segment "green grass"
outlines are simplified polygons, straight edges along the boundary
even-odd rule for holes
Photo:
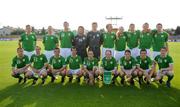
[[[37,85],[31,86],[32,81],[29,81],[25,84],[17,84],[17,80],[10,76],[11,72],[11,61],[12,57],[16,54],[17,41],[10,41],[6,42],[1,40],[0,45],[0,107],[48,107],[52,107],[56,106],[61,107],[65,106],[70,107],[72,106],[77,107],[83,106],[81,107],[109,107],[113,106],[114,107],[118,106],[125,107],[180,107],[180,67],[179,69],[180,61],[180,54],[179,46],[180,48],[180,43],[170,43],[170,53],[174,60],[174,65],[175,77],[172,82],[172,88],[168,89],[165,85],[160,86],[160,85],[154,83],[150,86],[143,85],[141,88],[136,82],[136,85],[132,87],[132,86],[124,86],[119,85],[115,86],[112,85],[108,86],[104,86],[100,88],[97,85],[95,86],[80,85],[76,83],[72,84],[68,84],[64,85],[60,84],[60,79],[54,83],[50,83],[49,77],[48,80],[44,86],[41,85],[39,80]]]

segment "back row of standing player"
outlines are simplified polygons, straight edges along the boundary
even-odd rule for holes
[[[77,51],[77,54],[84,60],[85,57],[87,57],[87,48],[89,48],[94,51],[93,52],[95,57],[99,59],[100,59],[100,56],[104,57],[105,55],[105,51],[107,50],[111,50],[112,54],[115,58],[117,61],[123,56],[126,49],[130,50],[134,58],[138,56],[139,56],[140,50],[142,49],[146,49],[147,53],[147,54],[150,58],[152,56],[154,59],[156,56],[160,54],[160,49],[165,46],[168,50],[168,43],[167,45],[168,37],[168,33],[164,31],[163,30],[162,24],[158,23],[156,26],[156,30],[150,30],[149,28],[149,24],[144,22],[143,26],[143,30],[142,31],[138,30],[135,30],[135,26],[134,24],[130,24],[129,26],[129,30],[125,32],[123,27],[119,27],[117,33],[112,32],[113,28],[111,24],[107,24],[106,26],[107,32],[101,34],[97,29],[98,26],[96,22],[92,23],[92,31],[88,32],[86,36],[84,33],[84,27],[79,25],[78,30],[78,34],[75,36],[73,32],[69,31],[69,23],[67,22],[63,22],[64,30],[57,36],[54,35],[52,26],[48,26],[48,34],[43,37],[43,41],[42,42],[44,45],[45,52],[44,53],[49,61],[51,56],[53,56],[53,52],[55,48],[60,46],[61,50],[61,55],[65,58],[67,58],[70,54],[71,56],[71,50],[72,46],[76,47]],[[27,24],[26,29],[26,33],[22,34],[20,39],[19,46],[21,46],[21,41],[22,43],[22,47],[24,50],[25,55],[26,55],[30,58],[34,52],[36,44],[36,37],[35,33],[31,32],[31,26]],[[153,52],[150,51],[151,47],[153,50]],[[101,50],[101,44],[102,46],[102,53]],[[59,42],[60,40],[60,44],[59,46]]]

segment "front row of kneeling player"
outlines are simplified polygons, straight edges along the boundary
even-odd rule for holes
[[[150,60],[152,59],[147,56],[147,54],[146,50],[141,49],[140,53],[140,57],[139,55],[135,60],[131,55],[131,52],[128,50],[125,51],[125,55],[120,60],[120,71],[118,71],[118,64],[119,64],[112,55],[110,50],[106,50],[105,54],[106,56],[102,59],[101,63],[102,63],[100,67],[99,68],[99,63],[97,58],[93,57],[93,51],[89,49],[88,52],[88,57],[84,59],[84,62],[82,62],[81,57],[76,54],[77,53],[76,48],[73,47],[71,50],[73,55],[69,56],[66,60],[60,54],[60,49],[58,48],[57,47],[54,51],[54,56],[51,57],[49,62],[49,64],[45,55],[41,53],[41,49],[38,45],[36,48],[36,54],[32,55],[32,56],[29,61],[27,56],[23,54],[23,49],[21,48],[17,48],[17,56],[14,57],[12,63],[12,76],[19,79],[18,80],[19,84],[23,79],[25,84],[28,78],[29,79],[33,79],[33,84],[37,84],[36,83],[39,77],[40,78],[42,79],[42,84],[44,84],[46,79],[48,75],[51,77],[51,83],[55,80],[57,75],[61,75],[62,77],[61,82],[63,83],[67,75],[69,78],[69,82],[72,82],[74,74],[75,75],[78,82],[80,82],[80,79],[83,75],[86,81],[86,82],[90,84],[94,84],[96,79],[97,79],[98,81],[100,76],[105,82],[107,78],[109,78],[113,81],[110,83],[114,84],[116,80],[117,76],[121,76],[120,83],[124,85],[126,80],[129,84],[134,85],[134,78],[138,77],[139,79],[139,84],[141,85],[143,81],[144,80],[149,84],[150,84],[151,80],[151,78],[162,83],[163,79],[165,75],[169,78],[168,79],[166,83],[167,87],[171,86],[170,82],[172,79],[174,75],[173,70],[173,61],[171,57],[167,54],[167,52],[166,48],[162,48],[161,50],[161,54],[155,57],[154,61]],[[110,76],[105,77],[105,72],[110,72]],[[159,67],[159,68],[158,72],[155,72],[157,63]],[[111,73],[113,76],[112,80],[111,78]],[[69,66],[69,68],[67,71],[67,66]],[[24,74],[24,77],[21,75]],[[144,75],[144,79],[143,78]]]

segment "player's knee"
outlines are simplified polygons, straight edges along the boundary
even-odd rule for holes
[[[137,76],[137,71],[134,71],[132,74],[132,76]]]
[[[173,76],[175,74],[171,71],[170,70],[167,74],[167,76]]]
[[[142,76],[143,74],[143,72],[139,71],[138,74],[138,76]]]

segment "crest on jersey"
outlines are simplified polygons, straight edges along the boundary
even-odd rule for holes
[[[72,63],[73,61],[74,60],[70,58],[69,62]]]
[[[160,59],[158,59],[158,63],[162,63],[162,60]]]
[[[144,63],[147,63],[147,60],[145,60]]]
[[[17,60],[17,64],[20,64],[22,62],[19,60]]]
[[[97,38],[98,37],[101,35],[97,34]]]
[[[127,64],[124,60],[124,64],[126,67]]]
[[[107,37],[107,35],[105,33],[104,36],[105,40]]]
[[[76,63],[77,62],[80,60],[76,59]]]
[[[63,32],[61,36],[64,37],[65,35]]]
[[[111,62],[110,60],[110,64],[113,64],[112,60]]]

